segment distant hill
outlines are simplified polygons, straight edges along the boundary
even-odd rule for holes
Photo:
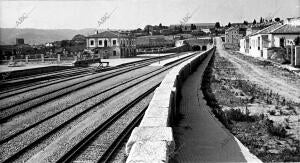
[[[96,31],[96,29],[90,28],[82,29],[78,30],[68,29],[39,29],[27,28],[23,29],[9,28],[0,28],[0,44],[3,45],[15,44],[16,42],[16,36],[17,32],[19,32],[17,37],[20,38],[24,38],[26,44],[41,44],[54,41],[58,41],[66,39],[71,40],[75,35],[80,34],[86,36],[92,34]]]

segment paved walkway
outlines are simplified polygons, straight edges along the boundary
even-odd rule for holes
[[[102,62],[109,62],[109,66],[116,66],[127,63],[134,62],[146,59],[148,58],[115,58],[113,59],[101,59]],[[88,66],[94,66],[96,67],[100,64],[98,63],[93,63],[95,64],[91,64]]]
[[[255,156],[249,153],[248,149],[243,146],[217,119],[213,117],[209,111],[211,109],[206,104],[201,89],[201,81],[204,70],[211,56],[209,56],[203,63],[185,82],[182,88],[182,98],[180,104],[180,111],[183,117],[183,118],[179,123],[178,127],[174,127],[174,132],[177,150],[173,160],[175,162],[260,162]]]

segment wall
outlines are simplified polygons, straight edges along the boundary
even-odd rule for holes
[[[261,38],[261,36],[259,35],[253,35],[255,36],[251,36],[249,40],[249,45],[250,45],[249,49],[249,53],[251,56],[258,57],[262,57],[262,47],[260,44],[260,49],[258,49],[258,43],[259,45],[258,38],[262,39]],[[261,40],[260,42],[262,42]]]
[[[246,44],[245,43],[245,39],[241,39],[240,42],[240,52],[242,53],[246,53],[246,47],[245,49]]]
[[[275,34],[277,35],[273,35],[274,45],[276,47],[280,47],[280,38],[284,38],[286,40],[284,46],[289,45],[291,45],[291,41],[294,46],[294,40],[298,35],[300,38],[300,33],[299,35],[293,34],[295,35],[286,35],[288,34],[284,35],[279,35]]]
[[[166,76],[163,80],[160,85],[155,91],[154,95],[149,105],[141,122],[139,127],[137,127],[133,130],[129,139],[126,145],[126,153],[128,157],[126,162],[169,162],[169,155],[174,152],[175,146],[172,129],[170,126],[177,117],[177,109],[179,105],[180,97],[180,92],[182,84],[187,77],[194,71],[195,71],[208,54],[214,52],[215,46],[207,51],[203,52],[173,68]]]

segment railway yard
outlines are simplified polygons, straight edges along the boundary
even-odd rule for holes
[[[123,160],[125,156],[122,149],[125,141],[128,137],[133,127],[137,126],[153,95],[155,89],[160,83],[168,71],[173,67],[193,56],[194,54],[184,56],[180,61],[175,60],[163,66],[149,66],[150,64],[186,53],[182,53],[171,56],[158,57],[135,62],[105,69],[100,71],[94,68],[75,68],[20,78],[6,80],[1,82],[0,103],[1,101],[0,112],[1,134],[0,146],[1,154],[0,162],[68,162],[72,161],[77,162],[103,162],[117,158],[117,160]]]
[[[234,51],[225,51],[222,46],[221,39],[215,38],[217,46],[205,52],[185,52],[149,58],[122,64],[111,67],[75,67],[16,78],[11,77],[1,81],[0,98],[0,125],[1,129],[0,146],[0,162],[125,162],[127,158],[132,160],[141,158],[129,154],[127,148],[130,134],[140,124],[147,109],[153,97],[161,97],[153,94],[170,71],[174,68],[180,74],[173,79],[167,77],[166,83],[175,85],[174,89],[181,89],[180,84],[190,75],[194,77],[192,84],[187,82],[184,88],[189,86],[192,91],[185,91],[187,99],[181,96],[182,91],[173,94],[177,101],[168,100],[169,96],[162,94],[161,99],[167,104],[167,108],[177,108],[177,102],[194,99],[194,108],[196,112],[186,115],[177,112],[181,107],[187,110],[194,110],[188,107],[193,102],[182,103],[179,108],[157,123],[167,125],[158,127],[172,128],[177,119],[182,128],[177,131],[175,124],[174,141],[176,145],[176,151],[167,154],[165,160],[171,159],[171,161],[181,158],[179,149],[183,151],[183,156],[194,155],[191,149],[199,152],[218,151],[223,142],[229,140],[232,146],[220,149],[220,157],[204,154],[195,160],[224,160],[231,151],[232,157],[247,159],[254,156],[255,162],[264,161],[299,161],[299,76],[292,72],[275,66],[269,62],[243,55]],[[208,146],[209,150],[202,151],[203,144],[194,148],[184,145],[189,143],[194,144],[199,138],[203,140],[210,140],[202,143]],[[186,133],[192,138],[185,142],[185,138],[178,139]],[[210,132],[200,133],[213,125]],[[193,70],[198,66],[199,71],[192,75]],[[214,133],[219,133],[217,138],[210,138]],[[183,69],[178,69],[182,63],[186,64]],[[183,157],[183,160],[189,160],[194,157]],[[202,59],[195,65],[197,57]],[[156,107],[162,109],[159,101]],[[187,127],[193,121],[194,127]],[[193,90],[195,95],[189,97]],[[143,159],[147,160],[148,152]],[[156,125],[150,123],[150,128]],[[194,120],[188,119],[194,116]]]

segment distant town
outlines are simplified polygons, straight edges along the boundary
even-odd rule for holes
[[[146,25],[143,29],[139,28],[134,30],[120,31],[122,30],[95,30],[94,34],[88,35],[76,34],[69,40],[58,40],[41,44],[28,44],[21,34],[19,38],[15,38],[16,43],[11,45],[0,45],[0,59],[3,61],[8,60],[12,57],[16,59],[25,59],[26,54],[30,58],[38,58],[41,53],[46,58],[54,58],[59,54],[64,58],[71,58],[75,56],[79,58],[89,58],[94,54],[99,54],[103,58],[121,58],[134,56],[139,53],[168,50],[168,48],[181,46],[183,44],[188,44],[191,48],[200,50],[207,47],[194,47],[190,40],[197,38],[203,38],[202,41],[208,41],[215,36],[219,36],[223,39],[225,48],[239,50],[244,53],[259,57],[270,58],[272,52],[289,51],[291,46],[299,45],[299,31],[296,25],[299,25],[300,18],[288,18],[282,21],[279,17],[271,19],[265,19],[253,20],[253,22],[230,23],[221,27],[220,22],[212,23],[196,23],[174,24],[167,26],[161,24],[155,25]],[[280,62],[287,62],[292,57],[281,54]],[[109,50],[103,47],[112,47]],[[269,48],[268,52],[263,49]]]

